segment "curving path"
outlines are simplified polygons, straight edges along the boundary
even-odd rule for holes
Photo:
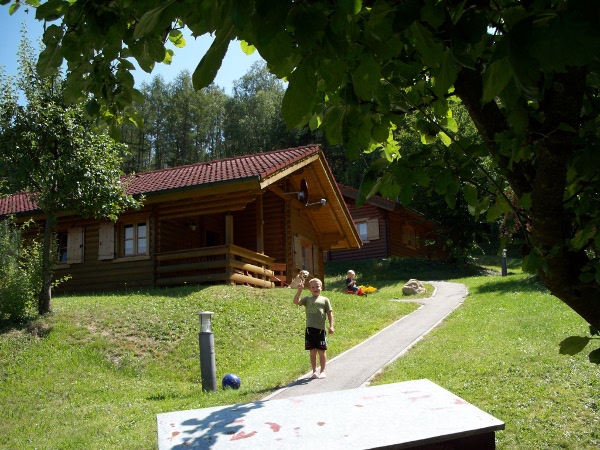
[[[467,295],[467,288],[462,284],[439,281],[426,281],[436,288],[432,297],[405,301],[421,303],[422,307],[392,324],[360,344],[328,361],[327,366],[327,379],[309,379],[310,373],[264,398],[263,400],[279,399],[311,394],[357,388],[366,385],[382,368],[402,355],[460,305]]]

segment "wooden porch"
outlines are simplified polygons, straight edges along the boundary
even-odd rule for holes
[[[274,258],[231,244],[161,253],[156,254],[156,287],[190,284],[217,283],[239,284],[264,288],[271,288],[275,286]]]

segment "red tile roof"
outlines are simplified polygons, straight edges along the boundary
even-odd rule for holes
[[[304,146],[293,148],[218,160],[136,174],[123,177],[123,181],[128,181],[127,194],[148,194],[201,185],[251,179],[263,179],[292,164],[320,151],[320,146]],[[20,193],[0,199],[0,216],[13,213],[14,214],[37,211],[37,205],[29,200],[27,194]]]

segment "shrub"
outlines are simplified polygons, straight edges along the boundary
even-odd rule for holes
[[[36,311],[36,294],[40,291],[42,275],[41,254],[41,244],[34,240],[26,243],[22,237],[22,232],[27,224],[20,228],[16,225],[12,219],[5,219],[0,224],[0,320],[9,320],[14,321],[23,320],[34,315]]]

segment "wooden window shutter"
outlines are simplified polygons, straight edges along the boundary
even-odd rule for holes
[[[114,253],[115,255],[114,246],[114,225],[111,221],[107,223],[101,223],[99,227],[99,236],[98,259],[101,260],[107,260],[114,259]]]
[[[372,220],[367,220],[367,240],[376,240],[380,238],[379,233],[379,220],[377,219],[370,219]]]
[[[302,249],[303,251],[303,262],[304,260],[303,268],[307,270],[311,273],[314,273],[313,250],[313,246],[305,241]]]
[[[322,261],[321,263],[321,258],[319,258],[319,247],[313,243],[312,247],[313,259],[313,272],[316,276],[320,273],[321,267]]]
[[[293,264],[295,268],[301,270],[302,268],[302,250],[301,239],[297,236],[293,236]]]
[[[67,264],[74,264],[83,262],[84,242],[84,233],[82,227],[73,227],[68,229],[67,254]]]

